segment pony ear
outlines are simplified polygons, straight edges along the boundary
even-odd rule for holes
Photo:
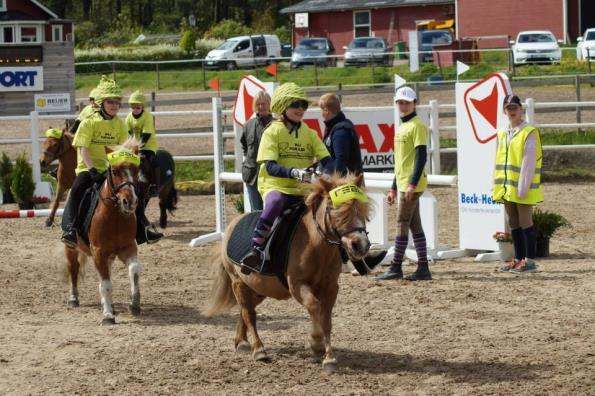
[[[354,180],[354,184],[359,187],[362,187],[364,181],[364,177],[363,173],[360,173]]]
[[[104,147],[106,154],[109,154],[113,152],[114,151],[110,148],[106,146],[107,147]]]
[[[325,191],[330,192],[335,186],[331,183],[333,182],[329,181],[324,175],[318,179],[320,184],[325,190]]]

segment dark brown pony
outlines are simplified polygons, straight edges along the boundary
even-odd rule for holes
[[[77,285],[81,265],[85,263],[87,256],[92,258],[100,278],[100,290],[103,313],[102,324],[115,324],[115,318],[112,305],[112,284],[110,279],[111,267],[116,257],[127,265],[131,284],[131,297],[130,312],[134,315],[140,314],[140,301],[139,280],[141,269],[137,254],[135,210],[138,202],[135,190],[138,182],[138,166],[130,163],[124,163],[108,169],[106,179],[100,190],[100,199],[91,222],[88,234],[90,244],[86,245],[80,238],[77,248],[73,248],[66,246],[65,251],[68,272],[70,276],[71,287],[68,305],[75,307],[79,305]],[[138,154],[139,141],[131,139],[121,147],[129,149]]]
[[[338,282],[342,262],[338,248],[340,244],[352,259],[357,260],[365,256],[370,246],[365,227],[369,211],[369,204],[354,200],[349,201],[336,208],[331,203],[329,193],[332,189],[343,184],[352,183],[362,187],[363,176],[354,177],[350,175],[345,178],[334,177],[329,180],[321,178],[312,186],[312,191],[306,199],[307,211],[300,221],[291,245],[287,273],[288,290],[276,277],[269,277],[256,274],[244,275],[238,266],[234,265],[226,256],[229,235],[241,217],[234,220],[227,228],[221,249],[214,263],[216,274],[205,311],[206,316],[226,311],[239,304],[240,312],[236,328],[235,345],[237,351],[248,350],[247,332],[251,337],[251,349],[253,357],[257,360],[267,360],[267,356],[262,342],[256,330],[256,307],[267,297],[278,299],[294,298],[308,310],[313,324],[310,340],[310,346],[316,358],[321,358],[324,369],[328,372],[334,372],[337,363],[331,346],[332,312],[339,289]]]
[[[165,159],[169,162],[169,167],[173,172],[170,178],[161,177],[159,187],[158,185],[159,198],[160,216],[159,223],[161,228],[167,228],[168,213],[171,214],[177,209],[178,195],[175,186],[175,163],[170,153],[165,150],[157,150],[156,154],[157,160],[161,159]],[[142,159],[139,176],[139,182],[141,186],[140,191],[144,200],[144,206],[147,207],[151,197],[148,193],[150,180],[154,180],[154,169],[146,159]]]
[[[49,137],[43,142],[40,163],[42,169],[45,171],[54,160],[58,159],[57,180],[58,188],[54,200],[51,205],[51,211],[49,216],[46,220],[45,225],[49,227],[53,224],[56,212],[59,206],[59,203],[65,199],[65,194],[71,187],[75,177],[75,171],[77,159],[76,152],[72,145],[74,136],[64,130],[60,138]]]

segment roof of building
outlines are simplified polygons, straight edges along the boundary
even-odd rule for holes
[[[342,11],[358,9],[365,9],[384,8],[410,6],[423,5],[446,4],[454,4],[455,0],[305,0],[297,4],[279,10],[281,14],[288,14],[308,12],[338,11]]]

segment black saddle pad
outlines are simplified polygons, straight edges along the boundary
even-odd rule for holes
[[[168,151],[162,150],[157,150],[156,155],[156,161],[160,169],[160,184],[163,185],[168,182],[174,177],[175,171],[175,163],[172,156]]]
[[[265,260],[259,274],[267,276],[275,276],[279,278],[283,284],[287,287],[286,273],[291,244],[297,227],[305,211],[306,207],[304,203],[300,202],[287,209],[275,222],[265,248]],[[251,250],[253,245],[252,240],[253,231],[260,216],[261,212],[257,211],[244,215],[231,232],[227,248],[227,256],[230,261],[239,266],[241,261]]]
[[[82,238],[89,245],[88,233],[94,212],[100,199],[99,194],[99,189],[102,184],[96,184],[86,190],[78,209],[77,222],[77,230],[78,236]],[[66,230],[67,226],[72,222],[69,216],[69,210],[65,208],[62,219],[62,229]],[[70,203],[70,200],[67,204],[67,207]]]

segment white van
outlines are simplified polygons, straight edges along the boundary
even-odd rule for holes
[[[240,67],[247,67],[268,64],[272,62],[269,58],[277,58],[281,56],[281,44],[279,38],[275,35],[253,35],[251,36],[241,36],[230,38],[218,47],[208,53],[206,58],[205,67],[209,69],[219,69],[224,68],[230,70]]]

